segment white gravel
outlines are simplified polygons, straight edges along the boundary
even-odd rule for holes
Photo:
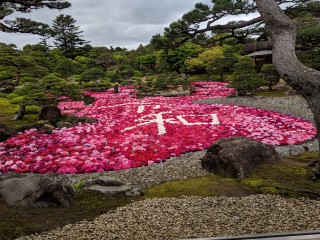
[[[255,195],[240,198],[230,197],[190,197],[155,199],[149,199],[139,202],[134,203],[118,209],[110,213],[101,215],[92,221],[83,221],[76,224],[68,225],[63,227],[46,233],[20,238],[20,240],[43,239],[62,239],[66,240],[77,239],[113,239],[130,240],[137,239],[141,240],[145,239],[156,240],[222,236],[233,235],[239,235],[259,233],[303,231],[320,229],[320,202],[318,201],[303,199],[289,199],[277,196],[267,195]]]

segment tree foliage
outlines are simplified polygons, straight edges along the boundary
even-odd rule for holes
[[[74,51],[85,44],[89,42],[82,39],[82,35],[83,31],[79,31],[80,27],[75,25],[76,21],[76,20],[71,17],[73,16],[61,14],[53,21],[52,30],[52,36],[53,36],[55,40],[54,42],[55,46],[62,50],[66,55],[71,57],[74,55]]]
[[[0,2],[0,31],[7,32],[15,33],[16,32],[38,34],[43,35],[47,35],[49,32],[49,25],[45,24],[25,18],[19,18],[9,19],[10,15],[14,16],[13,15],[18,12],[23,13],[29,13],[35,10],[43,8],[54,9],[62,10],[71,6],[69,2],[61,0],[36,0],[38,1],[30,0],[26,0],[22,1],[20,0],[5,0]]]
[[[272,86],[277,85],[275,84],[279,83],[280,78],[275,66],[272,64],[264,64],[262,67],[261,72],[263,73],[264,79],[268,82],[269,90],[272,91]]]
[[[201,3],[196,4],[193,10],[185,14],[178,20],[172,23],[164,29],[164,34],[162,35],[158,34],[152,37],[152,43],[157,47],[175,47],[187,41],[192,40],[202,44],[214,43],[229,38],[233,38],[239,43],[245,43],[248,36],[262,34],[264,30],[262,18],[260,16],[252,18],[248,20],[232,20],[237,16],[242,14],[247,15],[253,13],[257,13],[257,7],[255,1],[245,0],[212,0],[212,5]],[[286,12],[295,18],[297,13],[304,11],[310,11],[310,6],[309,8],[304,4],[308,0],[279,0],[277,1],[283,8],[287,7]],[[222,25],[221,22],[228,22]],[[311,9],[315,10],[315,6]]]
[[[239,96],[244,96],[248,93],[252,95],[256,89],[265,84],[266,84],[261,74],[257,74],[253,60],[249,57],[240,57],[239,62],[235,64],[235,70],[233,76],[233,80],[231,84],[231,86],[235,88],[236,89]]]

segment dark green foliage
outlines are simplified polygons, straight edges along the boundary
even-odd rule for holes
[[[32,105],[41,106],[51,104],[56,105],[58,97],[63,96],[67,96],[72,98],[77,99],[81,97],[81,93],[77,83],[69,83],[63,79],[54,74],[49,74],[38,82],[24,84],[21,88],[15,90],[15,93],[23,97],[18,103],[21,105]]]
[[[155,47],[165,48],[176,47],[180,44],[188,41],[192,39],[194,42],[204,44],[211,44],[227,38],[232,38],[238,41],[238,43],[244,42],[247,35],[251,33],[255,33],[259,32],[259,28],[250,28],[237,30],[237,25],[243,25],[245,21],[230,21],[226,24],[218,24],[217,21],[222,20],[228,21],[227,17],[231,15],[246,14],[252,13],[256,11],[256,6],[249,1],[245,0],[238,1],[236,0],[214,0],[212,6],[201,3],[196,4],[193,10],[183,15],[182,18],[172,23],[164,29],[164,36],[158,35],[153,36],[152,43]],[[259,20],[247,25],[249,26],[260,21]],[[207,31],[212,35],[205,35]],[[224,35],[220,36],[223,31]]]
[[[39,114],[41,112],[41,108],[38,106],[26,106],[26,114]]]
[[[97,68],[92,68],[85,71],[81,74],[81,78],[80,82],[82,82],[97,81],[99,79],[104,77],[105,76],[105,72],[101,69]]]
[[[169,84],[169,80],[167,76],[165,74],[161,74],[157,76],[153,82],[152,81],[148,81],[150,82],[150,87],[152,87],[157,90],[160,90],[167,89]]]
[[[16,32],[37,34],[45,36],[50,31],[48,25],[28,19],[24,18],[6,19],[8,16],[13,15],[19,13],[29,13],[33,10],[44,8],[55,9],[59,9],[59,10],[67,8],[71,6],[69,2],[61,0],[52,0],[48,1],[40,0],[35,1],[31,0],[19,1],[7,1],[5,0],[0,2],[0,24],[1,26],[0,31],[7,32]]]
[[[31,77],[40,78],[46,76],[49,72],[49,70],[43,66],[37,64],[33,57],[20,51],[9,45],[4,44],[0,44],[0,73],[1,71],[0,78],[3,79],[11,79],[15,78],[18,82],[21,77]]]
[[[123,79],[120,74],[116,71],[109,71],[106,73],[106,77],[109,78],[112,83],[116,83],[117,82],[119,83],[123,81]]]
[[[316,49],[318,48],[306,51],[298,51],[297,54],[298,57],[300,61],[301,61],[307,66],[315,69],[319,71],[320,71],[320,49]]]
[[[144,55],[140,57],[138,57],[139,66],[141,70],[144,70],[145,68],[149,69],[154,70],[156,65],[156,55],[154,54],[147,54],[145,55]]]
[[[123,65],[119,67],[119,72],[121,76],[126,79],[132,77],[134,74],[134,70],[132,66],[128,64],[124,65]]]
[[[268,82],[269,90],[272,91],[272,86],[276,85],[280,81],[280,77],[274,65],[272,64],[264,64],[262,67],[261,72],[263,73],[264,79]]]
[[[211,71],[216,74],[218,74],[220,75],[220,79],[221,81],[225,80],[224,75],[224,73],[231,72],[233,71],[234,67],[234,66],[238,61],[237,53],[233,51],[231,47],[228,47],[224,49],[224,50],[223,56],[218,58],[214,60],[211,66]]]
[[[80,63],[71,59],[63,57],[62,57],[58,59],[56,65],[54,69],[55,72],[60,74],[61,76],[66,77],[71,76],[69,75],[77,74],[82,71],[82,67]]]
[[[244,96],[248,93],[253,94],[255,90],[266,83],[261,74],[257,74],[255,70],[255,65],[253,61],[250,57],[240,57],[239,62],[235,64],[235,70],[233,74],[233,80],[231,84],[231,86],[235,88],[236,89],[239,96]]]
[[[79,47],[84,45],[88,43],[88,41],[83,40],[81,34],[82,32],[84,32],[79,30],[80,27],[75,25],[76,21],[76,20],[71,17],[73,16],[61,14],[53,21],[52,30],[52,36],[53,36],[55,40],[54,42],[55,46],[62,50],[68,57],[75,57],[75,51],[80,48]]]

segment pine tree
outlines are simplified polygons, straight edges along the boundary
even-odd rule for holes
[[[233,76],[233,80],[231,84],[231,86],[235,88],[236,89],[239,96],[244,96],[248,93],[253,94],[255,90],[261,86],[262,85],[266,84],[267,82],[263,80],[263,78],[261,74],[257,74],[255,70],[255,65],[253,61],[250,57],[244,57],[240,58],[239,62],[235,64],[235,70]]]
[[[26,18],[22,18],[8,19],[9,16],[19,13],[29,13],[35,10],[44,8],[61,10],[70,7],[71,5],[69,2],[61,0],[52,0],[48,1],[40,0],[35,1],[33,0],[23,0],[25,1],[17,0],[2,0],[0,3],[0,31],[14,33],[19,32],[24,33],[41,34],[39,35],[45,34],[49,29],[49,25]]]
[[[69,15],[60,14],[53,22],[52,29],[52,35],[55,41],[54,42],[55,46],[65,52],[66,56],[71,57],[75,56],[75,51],[80,48],[79,47],[89,43],[89,42],[82,39],[82,35],[83,31],[79,31],[80,27],[75,25],[76,21],[76,20]]]

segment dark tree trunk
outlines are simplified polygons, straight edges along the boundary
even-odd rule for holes
[[[271,33],[273,46],[273,63],[276,67],[281,77],[291,86],[306,99],[314,116],[314,118],[317,130],[317,136],[320,145],[320,134],[319,136],[320,128],[320,72],[314,69],[304,66],[298,59],[295,52],[296,32],[296,26],[292,20],[282,12],[275,0],[256,0],[257,7],[268,29]],[[317,161],[320,162],[320,156]]]
[[[224,79],[223,74],[221,71],[220,75],[220,79],[223,83]]]
[[[23,119],[24,116],[26,111],[26,106],[24,105],[19,105],[19,109],[17,114],[16,115],[13,119],[14,121]]]
[[[272,84],[270,80],[269,83],[269,90],[270,92],[273,91],[272,86]]]
[[[115,83],[114,88],[114,93],[119,93],[119,87],[118,83]]]

